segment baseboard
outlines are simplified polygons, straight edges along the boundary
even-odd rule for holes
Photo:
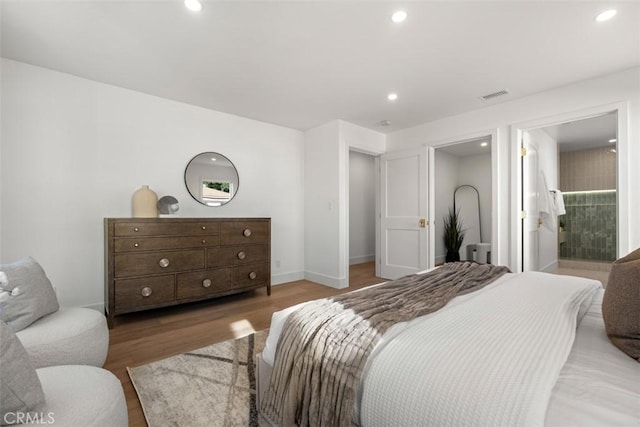
[[[375,259],[375,254],[369,254],[371,255],[366,255],[353,257],[349,259],[349,264],[351,265],[364,263],[374,261]]]
[[[440,265],[445,263],[446,259],[446,255],[441,255],[443,256],[436,256],[434,261],[435,263],[435,265]]]
[[[554,261],[550,263],[546,266],[540,269],[541,272],[551,273],[558,269],[558,260],[554,260]]]
[[[339,278],[325,275],[318,273],[307,271],[305,271],[305,275],[304,279],[327,286],[334,288],[341,289],[348,287],[348,278]]]
[[[282,284],[301,280],[305,280],[305,273],[302,271],[296,271],[298,272],[293,272],[278,274],[272,274],[271,279],[271,285],[274,286]]]

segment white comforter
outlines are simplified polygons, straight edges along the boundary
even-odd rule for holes
[[[361,423],[367,426],[422,425],[427,421],[432,426],[542,426],[553,387],[572,347],[579,309],[589,304],[600,284],[594,281],[531,272],[516,275],[460,304],[438,313],[403,331],[376,352],[365,372],[361,409]]]
[[[508,274],[480,291],[457,298],[439,312],[394,327],[387,333],[370,358],[361,389],[361,425],[492,425],[543,425],[552,390],[573,345],[577,321],[584,313],[600,284],[591,280],[537,273]],[[274,314],[269,339],[263,355],[268,364],[272,364],[280,327],[293,308]]]

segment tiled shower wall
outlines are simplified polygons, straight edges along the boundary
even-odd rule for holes
[[[567,214],[559,217],[559,221],[563,222],[567,233],[565,242],[560,244],[560,257],[602,261],[614,261],[616,257],[616,191],[596,191],[594,192],[586,192],[564,193],[564,200]]]
[[[559,221],[564,224],[566,235],[566,242],[560,244],[560,257],[601,261],[614,261],[616,257],[616,180],[616,155],[610,151],[611,147],[605,147],[594,149],[560,153],[559,164],[560,189],[564,192],[566,215],[560,216]]]

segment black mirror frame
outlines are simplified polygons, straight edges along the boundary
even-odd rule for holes
[[[233,200],[236,196],[239,190],[240,185],[240,180],[238,170],[234,163],[230,159],[224,155],[218,152],[206,151],[198,154],[191,158],[185,167],[184,178],[185,187],[192,198],[199,203],[205,206],[210,207],[219,207],[224,206]],[[205,154],[213,156],[218,156],[224,158],[233,168],[235,172],[236,176],[236,187],[231,198],[223,203],[219,205],[214,205],[208,204],[204,202],[200,199],[199,195],[194,195],[190,187],[189,188],[188,175],[189,169],[193,162],[197,159]]]

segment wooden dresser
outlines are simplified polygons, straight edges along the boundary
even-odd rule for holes
[[[247,291],[266,286],[267,294],[271,294],[270,249],[270,218],[105,218],[105,309],[109,326],[113,327],[114,317],[126,313],[179,304]]]

